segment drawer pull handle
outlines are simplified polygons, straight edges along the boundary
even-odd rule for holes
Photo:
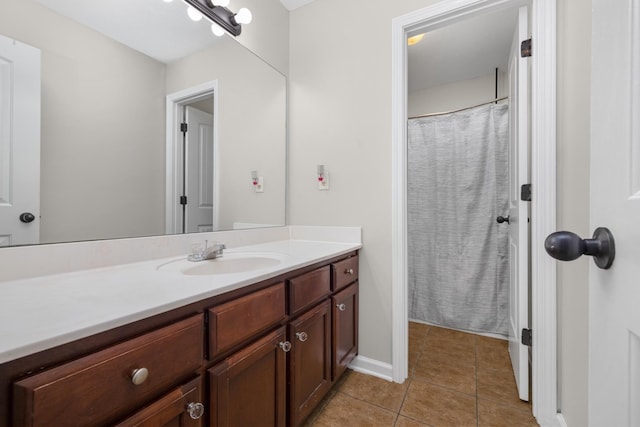
[[[339,311],[345,311],[346,309],[346,305],[343,303],[339,304],[336,304],[336,308],[337,307]]]
[[[140,368],[133,370],[131,374],[131,380],[132,384],[136,385],[140,385],[144,383],[147,379],[149,374],[149,372],[147,368]]]
[[[286,353],[292,350],[292,345],[290,342],[286,341],[279,343],[279,347]]]
[[[192,402],[187,405],[186,411],[192,419],[196,420],[202,417],[204,413],[205,409],[203,404],[198,402]]]
[[[346,269],[344,273],[349,275],[353,275],[354,274],[354,270],[351,268],[347,268],[349,269]]]
[[[297,335],[295,336],[300,340],[298,341],[305,342],[308,338],[308,334],[305,332],[299,332],[295,334]]]

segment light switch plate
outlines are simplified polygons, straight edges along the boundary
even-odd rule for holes
[[[257,193],[263,193],[264,191],[264,177],[260,176],[257,181],[257,185],[254,186],[256,194]]]
[[[318,181],[318,189],[321,190],[329,190],[329,175],[328,171],[325,170],[324,172],[324,176],[322,181]]]

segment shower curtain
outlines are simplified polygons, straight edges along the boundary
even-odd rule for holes
[[[507,335],[509,310],[508,261],[508,223],[498,224],[495,217],[508,214],[508,105],[491,104],[460,112],[408,120],[408,235],[409,315],[410,319],[462,330]]]

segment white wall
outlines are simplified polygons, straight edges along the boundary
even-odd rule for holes
[[[48,10],[31,0],[1,0],[0,5],[0,33],[39,48],[42,52],[41,242],[50,242],[160,234],[164,228],[164,65]]]
[[[391,192],[390,188],[391,174],[391,75],[391,19],[437,2],[426,0],[399,0],[392,2],[377,2],[374,8],[365,0],[318,0],[291,13],[290,62],[290,217],[293,224],[361,225],[363,229],[361,276],[360,354],[387,363],[391,363]],[[588,196],[589,59],[590,18],[589,5],[580,0],[559,0],[558,115],[559,226],[588,235]],[[585,380],[587,376],[586,261],[560,266],[558,288],[561,293],[559,315],[561,323],[560,358],[562,410],[570,426],[585,426],[587,407]],[[325,164],[331,173],[331,191],[321,193],[315,189],[314,174],[316,164]]]

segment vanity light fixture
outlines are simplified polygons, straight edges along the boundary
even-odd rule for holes
[[[240,25],[252,22],[252,15],[249,9],[245,8],[241,8],[237,13],[234,13],[227,8],[230,0],[184,0],[189,6],[189,15],[194,21],[192,9],[207,18],[213,23],[211,29],[214,34],[221,37],[226,31],[234,36],[240,35],[242,29]]]

